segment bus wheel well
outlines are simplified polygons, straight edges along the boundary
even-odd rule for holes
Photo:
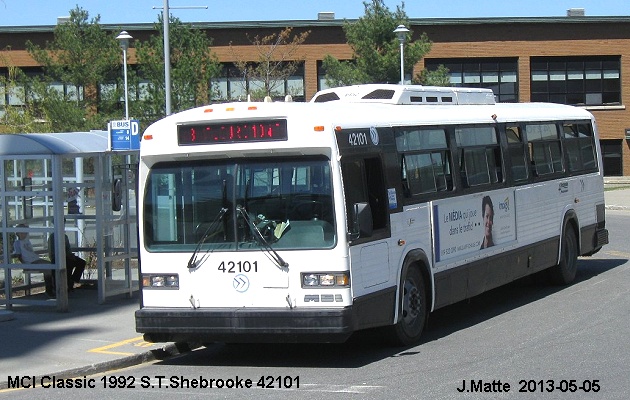
[[[570,220],[565,224],[560,241],[560,255],[558,264],[548,269],[548,273],[551,283],[558,285],[566,285],[570,283],[575,279],[577,267],[577,259],[579,255],[579,247],[578,230],[576,229],[574,220]]]
[[[421,274],[423,279],[425,292],[425,296],[427,301],[428,309],[431,309],[430,305],[432,304],[432,290],[431,283],[430,270],[428,265],[425,261],[420,259],[417,259],[407,264],[407,268],[414,268],[418,269]],[[429,313],[427,311],[427,318]]]
[[[428,305],[430,310],[433,303],[433,298],[432,282],[430,270],[430,265],[428,258],[424,252],[420,250],[416,250],[409,253],[403,263],[403,267],[401,271],[401,283],[402,285],[407,268],[417,268],[421,274],[424,282],[424,287]]]
[[[576,235],[578,250],[578,254],[580,254],[581,253],[580,248],[580,235],[579,224],[577,220],[577,216],[573,214],[569,215],[568,215],[564,225],[563,231],[563,235],[564,235],[567,229],[573,229],[574,234]]]
[[[410,258],[408,257],[403,264],[401,273],[397,304],[397,319],[392,326],[388,327],[386,335],[391,343],[395,345],[409,346],[416,344],[420,341],[422,333],[427,323],[429,310],[430,310],[431,286],[429,279],[430,275],[427,266],[428,264],[420,259],[414,257]]]

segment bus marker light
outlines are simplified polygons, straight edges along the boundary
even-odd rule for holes
[[[152,140],[153,138],[154,137],[150,134],[145,134],[144,136],[143,134],[143,139],[146,140]]]
[[[211,108],[207,108],[209,109],[204,109],[204,113],[208,113],[213,112],[213,109]]]
[[[336,285],[339,286],[349,286],[349,275],[345,273],[344,274],[336,275]]]
[[[319,132],[323,132],[325,130],[324,126],[315,126],[314,129],[314,131]]]

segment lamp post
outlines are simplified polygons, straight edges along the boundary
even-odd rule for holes
[[[163,31],[164,29],[163,37],[165,76],[165,115],[168,116],[171,114],[171,92],[170,59],[170,50],[169,27],[169,21],[170,17],[169,4],[168,0],[164,0],[163,15]]]
[[[393,31],[397,36],[400,43],[400,77],[401,75],[400,84],[404,84],[404,45],[406,38],[406,36],[409,31],[410,30],[401,24]]]
[[[171,87],[170,64],[170,46],[169,29],[170,9],[174,8],[197,9],[202,8],[207,9],[207,6],[195,6],[173,7],[169,7],[169,0],[164,0],[162,9],[163,25],[163,29],[164,33],[163,37],[164,57],[165,85],[165,115],[167,116],[171,114]],[[158,9],[161,7],[153,7],[153,9]]]
[[[124,79],[124,85],[125,107],[125,119],[129,120],[128,94],[127,68],[127,50],[129,47],[129,41],[134,38],[125,31],[123,31],[115,38],[120,41],[120,46],[123,52]]]

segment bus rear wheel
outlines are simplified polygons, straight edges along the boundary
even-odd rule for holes
[[[572,282],[575,278],[577,269],[578,247],[577,237],[574,230],[571,226],[567,226],[563,237],[561,253],[561,258],[559,264],[553,267],[549,271],[549,276],[551,283],[558,285],[566,285]]]
[[[427,300],[423,278],[418,268],[413,267],[409,267],[404,278],[401,295],[402,299],[399,321],[391,329],[391,338],[394,344],[406,346],[417,344],[420,340],[427,318]]]

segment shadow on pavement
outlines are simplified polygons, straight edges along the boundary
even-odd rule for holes
[[[390,346],[384,341],[382,331],[375,329],[355,333],[346,343],[338,344],[225,344],[219,343],[210,345],[179,357],[159,362],[155,365],[168,365],[199,366],[206,365],[240,367],[294,367],[317,368],[358,368],[389,357],[403,357],[407,355],[414,355],[422,352],[422,345],[407,348]],[[628,260],[620,259],[603,259],[587,258],[578,260],[578,272],[574,284],[565,287],[548,285],[542,273],[527,277],[469,299],[441,309],[430,315],[428,327],[425,331],[423,343],[435,341],[531,303],[538,301],[548,296],[594,278],[603,273],[625,264]]]
[[[69,311],[64,313],[56,311],[55,307],[41,306],[27,306],[15,305],[12,309],[14,319],[0,323],[0,359],[6,360],[17,358],[28,357],[52,346],[56,347],[67,346],[69,355],[75,350],[79,351],[78,340],[86,338],[94,338],[95,348],[99,338],[106,339],[109,334],[113,337],[120,333],[120,323],[128,324],[133,321],[133,311],[138,308],[137,291],[132,298],[122,295],[109,298],[105,304],[98,304],[98,299],[97,291],[89,288],[77,288],[72,292],[68,294]],[[43,292],[29,297],[43,300],[47,298]],[[131,333],[135,335],[135,327],[131,326],[123,334],[127,336]]]

